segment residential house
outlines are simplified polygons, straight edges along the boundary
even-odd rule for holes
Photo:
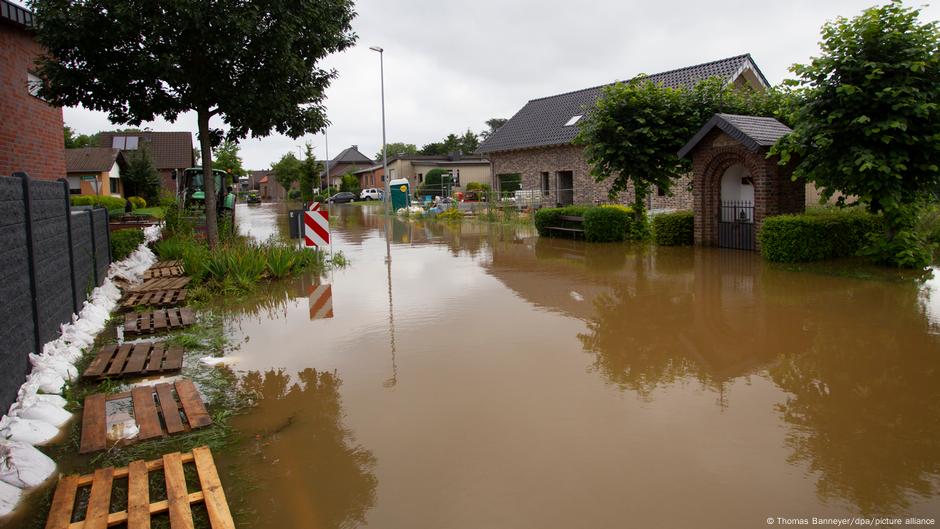
[[[122,150],[126,158],[136,155],[143,149],[147,150],[153,161],[154,166],[160,175],[161,187],[175,195],[177,191],[177,182],[172,178],[175,170],[179,175],[184,170],[195,166],[195,157],[191,132],[164,132],[142,131],[140,132],[102,132],[99,136],[99,147],[106,148],[116,148]]]
[[[378,164],[352,172],[359,180],[359,189],[376,188],[384,189],[384,167],[382,164]]]
[[[353,173],[359,170],[373,166],[376,162],[359,152],[357,145],[353,145],[341,151],[335,158],[323,163],[329,166],[329,178],[327,179],[326,170],[326,166],[321,173],[324,187],[328,184],[334,187],[339,187],[343,176],[349,173]]]
[[[0,0],[0,91],[4,100],[0,106],[0,175],[10,175],[15,172],[24,172],[37,179],[52,180],[63,178],[66,172],[62,109],[50,105],[36,96],[40,81],[36,74],[35,60],[42,54],[43,50],[36,40],[34,30],[38,22],[31,12],[6,0]]]
[[[492,181],[490,161],[480,155],[464,155],[456,153],[448,155],[399,155],[392,158],[388,161],[388,172],[392,180],[403,178],[408,179],[413,190],[417,190],[424,182],[424,176],[433,169],[440,169],[449,172],[453,175],[454,183],[454,190],[459,191],[470,182],[479,182],[492,186]]]
[[[583,149],[572,142],[578,131],[578,123],[593,107],[607,84],[552,96],[531,100],[504,125],[486,139],[477,150],[490,158],[497,188],[502,191],[529,190],[542,196],[544,201],[556,204],[590,204],[607,202],[610,183],[596,182],[590,173],[590,168],[583,156]],[[649,80],[667,87],[689,87],[707,78],[718,77],[736,87],[763,90],[770,86],[749,53],[723,59],[646,76]],[[648,204],[648,209],[692,209],[691,175],[684,175],[674,183],[669,194],[659,188],[654,190]],[[623,203],[633,202],[633,192],[630,188],[619,197]]]
[[[66,172],[71,194],[92,195],[102,195],[120,197],[124,197],[124,190],[121,178],[121,170],[126,168],[126,162],[121,150],[109,148],[89,148],[66,149]]]

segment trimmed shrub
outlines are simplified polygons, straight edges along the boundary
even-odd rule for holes
[[[582,216],[591,206],[567,206],[559,208],[541,208],[536,212],[534,222],[537,230],[540,236],[549,236],[548,227],[555,226],[561,226],[562,222],[560,216]]]
[[[119,261],[124,259],[136,250],[145,239],[143,231],[138,228],[116,230],[110,235],[111,245],[111,253],[113,261]]]
[[[584,221],[585,239],[590,242],[617,242],[633,238],[633,226],[634,218],[632,209],[621,206],[602,206],[587,209],[584,214]]]
[[[75,195],[70,198],[72,206],[95,206],[102,207],[109,210],[122,210],[126,207],[126,202],[123,198],[117,197],[93,195]]]
[[[815,261],[856,255],[868,243],[868,233],[880,231],[881,227],[880,219],[860,210],[820,210],[794,215],[782,215],[765,218],[758,238],[760,242],[762,255],[767,260],[777,262],[800,262]]]
[[[660,214],[655,216],[652,221],[654,240],[658,245],[669,246],[677,246],[692,245],[694,241],[694,215],[692,211],[676,211],[678,212]]]
[[[132,196],[127,199],[132,205],[133,209],[142,209],[147,207],[147,203],[145,199],[141,197],[137,196]]]

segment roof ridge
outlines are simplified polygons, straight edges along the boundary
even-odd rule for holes
[[[649,78],[650,77],[660,76],[686,70],[692,69],[732,60],[746,58],[750,60],[750,62],[756,66],[750,53],[746,53],[687,66],[650,74],[639,73],[627,79],[627,81],[643,77]],[[536,98],[529,100],[529,102],[539,101],[556,97],[578,93],[613,85],[625,81],[621,80],[615,80],[615,81],[589,87]]]

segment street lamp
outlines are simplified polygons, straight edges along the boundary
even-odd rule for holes
[[[383,164],[384,192],[384,196],[386,220],[386,232],[387,254],[386,258],[387,262],[391,262],[390,249],[390,244],[388,230],[388,223],[391,217],[390,206],[391,206],[390,199],[390,182],[387,164],[387,152],[384,97],[384,48],[377,46],[371,46],[370,50],[378,52],[380,56],[380,68],[382,128],[383,148]]]

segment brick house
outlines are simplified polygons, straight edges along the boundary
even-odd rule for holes
[[[63,129],[64,125],[62,108],[52,106],[35,96],[39,81],[34,63],[44,51],[36,41],[33,31],[37,21],[30,11],[4,0],[0,1],[0,85],[4,101],[0,107],[0,176],[22,171],[37,179],[53,180],[65,177],[65,153]]]
[[[115,148],[121,150],[126,158],[137,155],[142,149],[146,149],[152,158],[154,166],[160,175],[161,187],[176,196],[177,191],[176,182],[172,176],[174,171],[180,173],[184,170],[195,166],[195,157],[192,133],[176,131],[164,132],[145,131],[139,132],[116,132],[99,132],[99,148]]]
[[[354,171],[352,174],[358,178],[360,189],[376,188],[383,189],[384,187],[384,166],[380,164],[375,165]]]
[[[321,173],[321,178],[324,186],[329,185],[335,187],[340,187],[342,176],[363,169],[373,166],[376,162],[361,153],[358,149],[358,145],[352,145],[339,153],[335,158],[323,163],[329,166],[329,179],[326,178],[326,166]]]
[[[757,235],[765,217],[804,211],[807,187],[803,181],[791,179],[795,161],[781,167],[778,156],[767,157],[767,149],[792,130],[773,118],[724,114],[716,114],[697,132],[679,152],[678,156],[691,158],[693,166],[694,238],[696,244],[748,250],[758,250]]]
[[[124,197],[124,189],[121,177],[121,171],[126,168],[126,162],[121,150],[117,149],[88,147],[77,149],[66,149],[66,171],[71,194]]]
[[[571,144],[578,131],[578,123],[593,107],[606,85],[531,100],[506,123],[480,145],[478,152],[487,155],[491,162],[495,185],[502,193],[523,189],[539,196],[542,203],[563,204],[594,204],[608,201],[609,184],[595,182],[580,147]],[[707,78],[718,77],[737,87],[764,90],[770,85],[749,54],[732,57],[646,76],[649,80],[667,87],[691,86]],[[684,175],[673,184],[670,194],[655,188],[646,206],[651,210],[674,209],[690,209],[692,205],[691,175]],[[618,197],[622,203],[633,203],[633,190],[629,189]]]

